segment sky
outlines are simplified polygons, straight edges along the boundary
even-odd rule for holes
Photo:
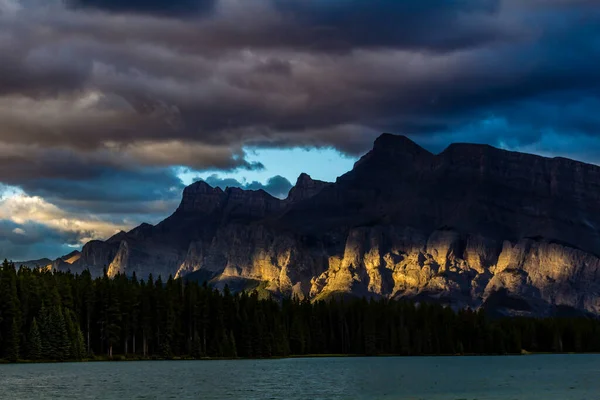
[[[23,260],[64,255],[93,239],[103,239],[144,222],[156,223],[176,209],[183,187],[200,178],[213,185],[262,189],[283,198],[301,171],[328,182],[347,171],[382,131],[406,135],[435,153],[453,142],[485,143],[507,149],[600,163],[600,8],[597,0],[69,0],[0,0],[0,258]]]

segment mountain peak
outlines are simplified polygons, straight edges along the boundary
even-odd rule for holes
[[[310,184],[315,181],[311,178],[311,176],[305,173],[301,173],[298,178],[296,182],[295,186],[303,186],[310,185]]]
[[[262,218],[278,210],[283,206],[283,202],[279,199],[274,197],[262,189],[256,190],[245,190],[238,187],[227,187],[225,191],[225,198],[223,202],[224,205],[223,214],[227,219],[255,219]]]
[[[74,250],[68,254],[61,257],[59,258],[66,259],[64,260],[69,259],[77,256],[80,255],[80,251],[76,250]]]
[[[375,140],[373,150],[375,152],[382,152],[398,154],[403,153],[413,155],[432,154],[406,136],[402,135],[396,135],[388,133],[384,133]]]
[[[373,149],[358,160],[355,164],[353,170],[338,178],[338,182],[348,181],[350,178],[363,174],[371,177],[374,173],[389,173],[397,168],[413,168],[423,163],[427,164],[436,156],[420,146],[406,136],[384,133],[375,140]]]
[[[119,242],[124,238],[125,238],[127,234],[128,233],[122,230],[112,236],[108,239],[107,238],[106,242]]]
[[[218,187],[214,188],[207,183],[201,180],[199,180],[186,187],[183,192],[182,200],[178,209],[178,211],[185,212],[200,212],[209,213],[221,205],[224,192]]]
[[[291,202],[297,202],[306,199],[315,195],[321,191],[325,187],[329,185],[329,183],[322,181],[312,179],[309,175],[305,173],[301,173],[296,182],[296,184],[290,191],[286,200],[286,201]]]
[[[206,182],[202,180],[198,180],[187,186],[184,190],[184,192],[187,191],[195,193],[209,193],[217,191],[222,191],[221,189],[217,187],[213,187]]]

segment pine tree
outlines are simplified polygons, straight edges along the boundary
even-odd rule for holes
[[[192,352],[191,354],[193,357],[198,359],[204,357],[202,340],[201,339],[200,334],[199,336],[196,332],[192,341]]]
[[[40,360],[42,357],[42,341],[39,329],[35,317],[32,322],[28,338],[27,354],[27,358],[31,360]]]
[[[82,360],[85,356],[87,352],[85,345],[85,340],[81,330],[77,325],[75,332],[74,338],[72,339],[71,350],[72,357],[76,360]]]
[[[2,350],[0,357],[4,357],[10,361],[16,362],[19,357],[21,329],[21,307],[17,292],[17,274],[14,264],[10,263],[4,259],[0,276],[0,314],[1,318],[0,331],[0,338],[2,338]]]
[[[121,317],[119,305],[118,301],[115,297],[111,297],[108,307],[106,311],[106,324],[105,329],[106,339],[108,347],[108,355],[111,359],[113,356],[113,349],[114,345],[118,343],[120,338],[121,329],[120,325]]]
[[[299,355],[305,354],[306,348],[306,344],[304,331],[302,322],[299,314],[295,313],[292,319],[290,337],[290,346],[292,354]]]
[[[7,341],[7,346],[6,351],[7,359],[12,362],[16,362],[19,360],[20,350],[20,327],[15,318],[13,318],[10,335]]]
[[[411,353],[411,347],[410,332],[408,328],[404,326],[401,330],[400,346],[402,355],[410,355]]]
[[[70,358],[71,341],[70,341],[64,317],[63,312],[61,307],[55,307],[51,314],[50,323],[52,346],[53,352],[52,359],[63,361]]]
[[[70,312],[66,312],[64,316],[68,336],[70,344],[69,349],[69,353],[71,358],[76,360],[80,360],[84,357],[86,353],[85,346],[85,342],[81,330],[79,326],[76,322],[73,322],[74,317]]]
[[[81,276],[81,291],[83,298],[81,302],[82,303],[83,313],[81,325],[85,330],[85,335],[86,353],[88,356],[92,353],[91,348],[91,333],[92,329],[91,322],[92,314],[94,306],[94,284],[89,270],[85,270]]]
[[[237,348],[236,341],[232,330],[231,332],[230,330],[229,341],[230,349],[229,347],[230,352],[228,356],[231,357],[237,357]]]
[[[46,360],[50,360],[54,358],[55,350],[54,345],[55,341],[53,337],[54,336],[54,332],[51,325],[50,319],[50,313],[43,302],[39,314],[39,329],[41,336],[41,358]]]

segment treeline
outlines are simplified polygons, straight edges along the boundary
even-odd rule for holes
[[[312,303],[293,299],[281,300],[261,299],[257,293],[231,294],[227,289],[219,292],[205,285],[170,278],[165,282],[151,277],[145,281],[121,276],[111,279],[105,277],[93,279],[87,271],[81,275],[59,272],[52,273],[24,268],[17,270],[13,264],[4,261],[0,273],[0,358],[8,361],[29,360],[78,360],[98,357],[141,358],[266,357],[311,354],[398,355],[469,354],[496,354],[519,353],[523,350],[534,352],[600,352],[600,321],[589,318],[557,319],[529,319],[525,318],[489,319],[484,312],[466,310],[456,313],[439,305],[423,304],[416,306],[410,302],[360,299]]]

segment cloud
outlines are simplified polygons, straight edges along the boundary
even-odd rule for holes
[[[224,190],[228,187],[236,187],[248,190],[263,190],[275,197],[282,198],[286,198],[290,190],[293,186],[289,180],[279,175],[269,178],[265,184],[256,181],[248,182],[241,182],[233,178],[220,178],[217,174],[213,174],[202,180],[214,187],[219,187]]]
[[[189,14],[200,14],[212,10],[217,0],[171,0],[167,1],[163,0],[65,0],[70,7],[77,8],[87,8],[105,10],[113,12],[141,13],[168,16],[189,16]]]
[[[518,2],[514,1],[408,2],[360,2],[272,1],[242,2],[221,0],[210,17],[198,20],[150,17],[141,12],[123,16],[99,12],[89,14],[52,6],[4,15],[0,49],[7,55],[0,78],[0,116],[3,121],[0,138],[9,143],[70,147],[89,151],[110,150],[150,165],[183,165],[193,168],[255,168],[245,163],[243,147],[255,143],[274,146],[332,146],[355,155],[366,150],[372,141],[372,132],[391,131],[413,134],[457,131],[477,120],[501,113],[512,124],[512,114],[537,97],[547,96],[545,103],[560,104],[562,92],[590,92],[597,97],[599,75],[593,61],[599,58],[597,42],[600,15],[591,2]],[[329,26],[345,38],[343,52],[324,52],[306,44],[333,36],[310,28],[314,26]],[[477,42],[488,36],[472,31],[474,26],[484,29],[499,29],[503,34],[490,41]],[[432,49],[435,42],[461,32],[467,38]],[[436,22],[436,30],[427,29],[421,19]],[[264,11],[250,17],[248,9],[257,7]],[[39,30],[22,30],[23,26],[39,26]],[[362,34],[359,27],[366,27],[372,36]]]
[[[419,48],[434,48],[445,50],[475,46],[512,37],[513,33],[496,17],[501,5],[500,0],[464,0],[458,1],[436,0],[410,0],[406,1],[384,0],[372,0],[367,2],[359,0],[325,1],[313,0],[273,0],[276,7],[292,20],[298,21],[305,31],[313,46],[350,49],[360,46]]]
[[[67,210],[101,214],[148,214],[149,219],[167,214],[176,204],[184,186],[172,167],[152,167],[140,166],[133,160],[107,152],[79,152],[72,150],[51,148],[45,149],[35,146],[3,146],[0,142],[0,182],[19,188],[30,196],[38,197]]]
[[[132,226],[131,221],[111,222],[86,213],[73,213],[60,208],[37,196],[29,196],[19,191],[13,191],[0,197],[0,258],[7,258],[22,261],[28,259],[46,257],[57,257],[79,247],[90,240],[107,238],[120,230],[125,230]]]
[[[0,182],[19,188],[30,198],[38,198],[64,211],[67,219],[99,219],[119,226],[128,214],[131,222],[158,219],[176,206],[183,185],[173,171],[181,166],[205,175],[209,171],[257,170],[265,167],[259,162],[248,162],[248,148],[334,148],[353,157],[369,149],[375,136],[384,131],[407,134],[433,150],[440,150],[452,141],[472,141],[549,155],[564,155],[600,163],[600,121],[596,112],[600,103],[600,10],[594,0],[460,0],[358,1],[276,0],[154,1],[72,0],[65,5],[62,0],[0,0]],[[286,193],[287,183],[255,184],[282,198]],[[5,234],[16,240],[30,235],[30,227],[14,226]],[[250,187],[254,182],[237,182],[237,186]],[[13,230],[22,229],[28,235],[17,235]]]
[[[12,238],[32,240],[32,226],[36,232],[40,230],[35,227],[42,226],[53,231],[69,235],[71,244],[78,242],[82,244],[92,239],[106,238],[119,231],[126,228],[126,226],[103,221],[92,215],[73,215],[37,196],[29,196],[24,193],[0,198],[0,220],[10,221],[9,232],[13,234]],[[25,235],[14,232],[17,228],[29,233]]]
[[[30,244],[21,244],[6,240],[0,236],[0,260],[7,259],[15,261],[23,261],[34,260],[44,258],[55,259],[71,252],[76,248],[66,244],[60,239],[55,240],[46,236],[39,239],[41,240]]]

